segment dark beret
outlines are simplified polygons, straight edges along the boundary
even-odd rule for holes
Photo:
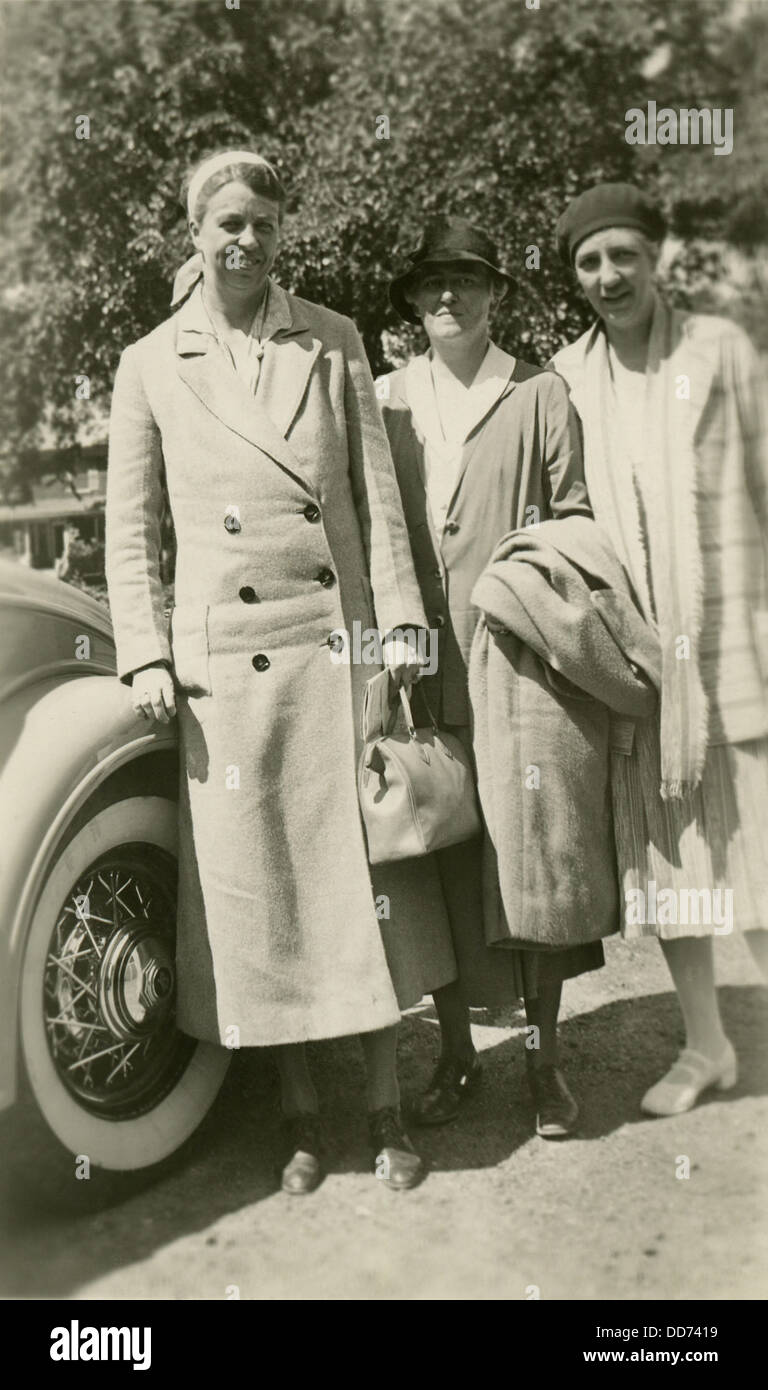
[[[598,184],[573,199],[558,221],[556,229],[557,250],[560,257],[566,264],[572,265],[577,247],[588,235],[608,227],[631,227],[642,231],[654,241],[662,241],[666,231],[666,221],[658,204],[639,189],[628,183],[615,182]]]

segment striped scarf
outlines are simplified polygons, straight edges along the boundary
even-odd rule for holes
[[[614,447],[618,431],[610,427],[615,410],[606,335],[598,325],[585,357],[584,407],[590,432],[603,446],[586,450],[585,467],[588,489],[596,518],[611,537],[634,586],[638,601],[647,621],[656,621],[662,656],[661,718],[661,796],[668,801],[689,795],[701,780],[708,743],[708,703],[700,673],[703,573],[698,524],[694,430],[702,406],[696,395],[696,377],[684,342],[668,309],[657,299],[649,342],[644,401],[645,433],[641,448],[642,464],[634,473],[626,450]]]

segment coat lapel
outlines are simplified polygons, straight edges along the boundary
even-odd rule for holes
[[[515,387],[513,376],[517,360],[491,343],[488,356],[473,387],[473,412],[468,421],[469,427],[462,449],[449,509],[453,507],[467,468],[481,437],[482,427],[489,416]],[[425,354],[410,360],[405,369],[405,393],[419,440],[423,446],[427,443],[435,454],[448,460],[455,455],[455,447],[446,443],[442,434],[430,369],[429,357]],[[426,508],[434,535],[429,506]]]
[[[441,429],[431,377],[429,356],[423,354],[410,359],[405,368],[404,375],[404,394],[418,438],[442,455],[450,455],[453,451],[452,447],[447,446]]]
[[[312,368],[322,347],[320,340],[314,338],[290,297],[272,283],[270,293],[277,291],[283,322],[267,345],[257,396],[252,395],[225,359],[212,332],[207,330],[200,314],[199,289],[179,311],[176,336],[177,371],[180,377],[210,412],[226,426],[292,474],[310,493],[314,490],[303,472],[303,466],[286,438],[303,398]]]
[[[487,419],[506,397],[514,391],[516,385],[513,376],[517,360],[493,346],[496,357],[493,366],[493,374],[477,387],[478,399],[477,413],[464,445],[448,512],[453,510],[455,503],[469,464],[482,436],[482,429]]]
[[[315,338],[307,326],[300,327],[295,322],[292,330],[282,330],[274,339],[272,352],[268,348],[263,361],[257,397],[283,437],[287,436],[305,394],[312,369],[322,347],[321,341]]]

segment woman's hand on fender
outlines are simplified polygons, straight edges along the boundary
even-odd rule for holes
[[[420,679],[426,660],[419,652],[415,634],[404,633],[397,636],[390,635],[384,639],[382,654],[385,667],[389,672],[396,688],[403,684],[408,685]]]
[[[133,674],[132,687],[132,699],[134,710],[148,719],[155,719],[162,723],[168,723],[176,713],[175,695],[172,675],[165,665],[154,665],[140,669]]]

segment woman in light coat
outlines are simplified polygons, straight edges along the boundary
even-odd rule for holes
[[[392,303],[405,320],[424,325],[430,349],[376,385],[397,472],[417,573],[430,627],[438,641],[437,675],[425,676],[421,686],[436,720],[472,748],[468,673],[471,644],[481,615],[470,596],[498,543],[509,531],[552,518],[589,515],[577,426],[562,383],[555,376],[502,351],[490,338],[489,317],[511,283],[486,232],[461,218],[440,216],[427,227],[421,245],[389,286]],[[485,836],[435,855],[458,965],[458,978],[433,992],[441,1027],[441,1054],[434,1074],[414,1111],[424,1125],[448,1122],[482,1078],[471,1034],[469,1007],[509,1005],[524,996],[529,1029],[525,1053],[538,1133],[547,1139],[565,1136],[575,1128],[579,1110],[558,1064],[557,1023],[563,980],[603,965],[601,937],[615,930],[614,915],[595,910],[564,947],[544,951],[526,937],[525,921],[504,924],[492,845]]]
[[[173,316],[123,353],[115,383],[110,436],[107,511],[107,573],[121,678],[132,685],[136,710],[163,721],[178,712],[181,749],[180,860],[177,961],[179,1026],[191,1035],[228,1046],[277,1046],[288,1132],[282,1184],[290,1192],[310,1191],[322,1176],[318,1104],[302,1046],[307,1040],[360,1033],[367,1061],[372,1158],[392,1186],[413,1186],[422,1169],[399,1120],[395,1051],[399,1010],[456,972],[441,907],[428,868],[411,861],[370,874],[358,804],[356,776],[362,694],[372,668],[332,659],[342,630],[425,626],[392,463],[361,341],[351,320],[285,293],[270,276],[279,241],[284,195],[273,167],[252,152],[230,151],[207,159],[192,175],[187,198],[190,232],[199,257],[197,282]],[[175,602],[168,631],[158,568],[161,507],[166,486],[177,539]],[[383,657],[396,682],[418,673],[416,650],[386,636]]]
[[[657,935],[676,987],[686,1030],[686,1046],[667,1074],[645,1094],[641,1107],[654,1116],[685,1112],[707,1088],[729,1089],[737,1082],[737,1058],[723,1028],[715,987],[712,936],[742,929],[765,971],[768,888],[768,566],[768,444],[764,373],[744,332],[725,319],[670,310],[655,291],[654,277],[665,229],[661,210],[632,184],[601,184],[576,197],[558,223],[558,248],[598,317],[591,330],[556,354],[552,364],[565,380],[583,427],[587,486],[596,519],[610,536],[646,618],[658,626],[662,660],[660,717],[638,721],[633,743],[613,757],[613,803],[626,938]]]

